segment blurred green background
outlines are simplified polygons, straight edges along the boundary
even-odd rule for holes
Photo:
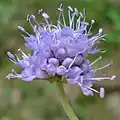
[[[5,79],[5,76],[10,72],[12,68],[20,69],[7,60],[6,53],[8,51],[19,54],[16,52],[18,48],[24,48],[24,41],[21,36],[21,32],[17,28],[18,25],[24,26],[29,32],[30,30],[29,24],[25,21],[27,14],[33,14],[37,12],[41,7],[50,15],[52,20],[55,22],[57,18],[57,9],[59,5],[62,1],[56,0],[0,0],[0,120],[68,120],[68,119],[61,106],[59,102],[59,96],[56,90],[56,84],[51,84],[45,81],[34,81],[31,83],[26,83],[22,81],[18,80],[9,80]],[[96,33],[98,29],[102,27],[107,35],[106,37],[107,41],[100,44],[102,50],[107,50],[107,52],[101,56],[103,56],[102,61],[95,66],[97,67],[107,62],[112,60],[114,64],[113,64],[111,68],[103,70],[100,74],[106,73],[109,77],[113,74],[117,75],[117,79],[114,81],[106,81],[96,84],[94,87],[99,90],[100,85],[106,87],[106,95],[104,99],[100,99],[98,94],[93,97],[87,97],[83,95],[78,87],[67,85],[65,85],[65,91],[70,102],[75,112],[80,119],[81,120],[120,120],[120,82],[119,80],[120,76],[119,71],[120,73],[120,46],[120,0],[63,0],[66,7],[70,5],[79,9],[77,10],[83,11],[83,7],[87,9],[87,20],[89,21],[93,18],[96,22],[93,27],[93,33]],[[97,55],[93,56],[90,56],[91,61],[92,61],[99,56]]]

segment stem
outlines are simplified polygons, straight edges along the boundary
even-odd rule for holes
[[[59,92],[60,97],[60,101],[63,107],[63,108],[70,120],[79,120],[76,116],[71,107],[67,99],[66,98],[63,86],[63,83],[55,82],[57,83],[57,87]]]

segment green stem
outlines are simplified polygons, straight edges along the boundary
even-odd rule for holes
[[[63,108],[70,120],[79,120],[76,116],[71,107],[65,95],[64,88],[63,87],[63,83],[61,83],[57,82],[57,85],[60,97],[60,101],[63,107]]]

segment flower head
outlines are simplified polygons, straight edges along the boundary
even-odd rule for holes
[[[12,78],[16,78],[21,79],[25,81],[32,81],[32,80],[37,78],[42,79],[47,79],[51,77],[58,76],[62,76],[66,79],[69,84],[74,84],[79,85],[85,95],[93,95],[93,92],[101,93],[100,94],[101,97],[104,97],[104,88],[100,88],[100,92],[99,92],[91,87],[96,81],[107,80],[109,79],[112,80],[116,77],[115,76],[109,77],[95,77],[97,72],[102,69],[106,67],[110,66],[110,64],[108,64],[102,67],[95,69],[94,70],[93,65],[101,59],[101,56],[91,63],[88,59],[88,54],[95,54],[102,51],[99,51],[101,50],[96,48],[96,44],[99,43],[100,40],[104,40],[103,29],[102,31],[101,27],[96,35],[92,35],[91,31],[94,20],[93,21],[92,19],[90,24],[85,21],[86,19],[86,13],[85,8],[83,14],[80,12],[75,8],[73,9],[72,7],[68,6],[68,14],[69,22],[67,25],[64,14],[63,6],[62,3],[58,9],[59,13],[59,14],[57,22],[57,26],[51,23],[49,15],[47,14],[41,9],[38,13],[41,14],[45,21],[44,23],[38,23],[34,15],[29,15],[27,16],[27,20],[30,24],[33,30],[33,34],[28,33],[23,27],[19,26],[18,27],[20,30],[26,34],[26,36],[23,35],[25,41],[25,45],[28,49],[32,50],[32,54],[30,55],[25,54],[20,48],[19,51],[21,51],[22,55],[22,59],[19,59],[19,57],[8,52],[8,56],[9,60],[13,62],[22,68],[24,70],[19,74],[14,71],[16,70],[12,70],[12,73],[8,74],[7,78],[9,79]]]

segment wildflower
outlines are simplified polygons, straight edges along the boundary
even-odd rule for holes
[[[25,41],[25,45],[28,49],[32,50],[32,54],[30,55],[25,54],[21,49],[17,49],[22,53],[22,59],[19,59],[19,57],[8,52],[8,56],[9,60],[21,67],[23,70],[19,75],[14,69],[7,77],[8,79],[15,78],[21,79],[25,81],[32,81],[32,80],[37,78],[42,79],[48,79],[51,77],[56,77],[54,76],[60,77],[60,76],[64,77],[69,84],[74,84],[79,85],[85,95],[93,95],[93,92],[100,93],[100,97],[104,97],[104,88],[100,88],[100,92],[92,88],[92,86],[96,81],[107,80],[109,79],[112,80],[116,77],[115,76],[109,77],[95,77],[97,72],[102,69],[107,67],[111,65],[109,64],[108,64],[102,67],[95,69],[94,70],[93,65],[99,61],[102,57],[101,56],[91,63],[88,59],[88,55],[91,54],[95,54],[102,51],[99,51],[101,50],[96,48],[96,44],[99,43],[100,40],[104,40],[104,37],[103,30],[100,28],[97,34],[93,36],[91,32],[92,26],[95,21],[93,20],[92,19],[90,24],[85,21],[86,19],[86,13],[85,8],[83,14],[80,12],[75,8],[73,9],[72,7],[68,6],[68,14],[69,22],[67,25],[64,14],[63,6],[62,3],[58,9],[59,13],[59,14],[57,22],[57,26],[51,23],[49,15],[47,14],[41,9],[38,13],[41,14],[45,21],[45,23],[38,23],[34,15],[29,15],[27,16],[27,20],[30,24],[33,30],[34,34],[31,34],[26,31],[23,27],[19,26],[18,27],[22,32],[26,34],[26,36],[23,35]]]

